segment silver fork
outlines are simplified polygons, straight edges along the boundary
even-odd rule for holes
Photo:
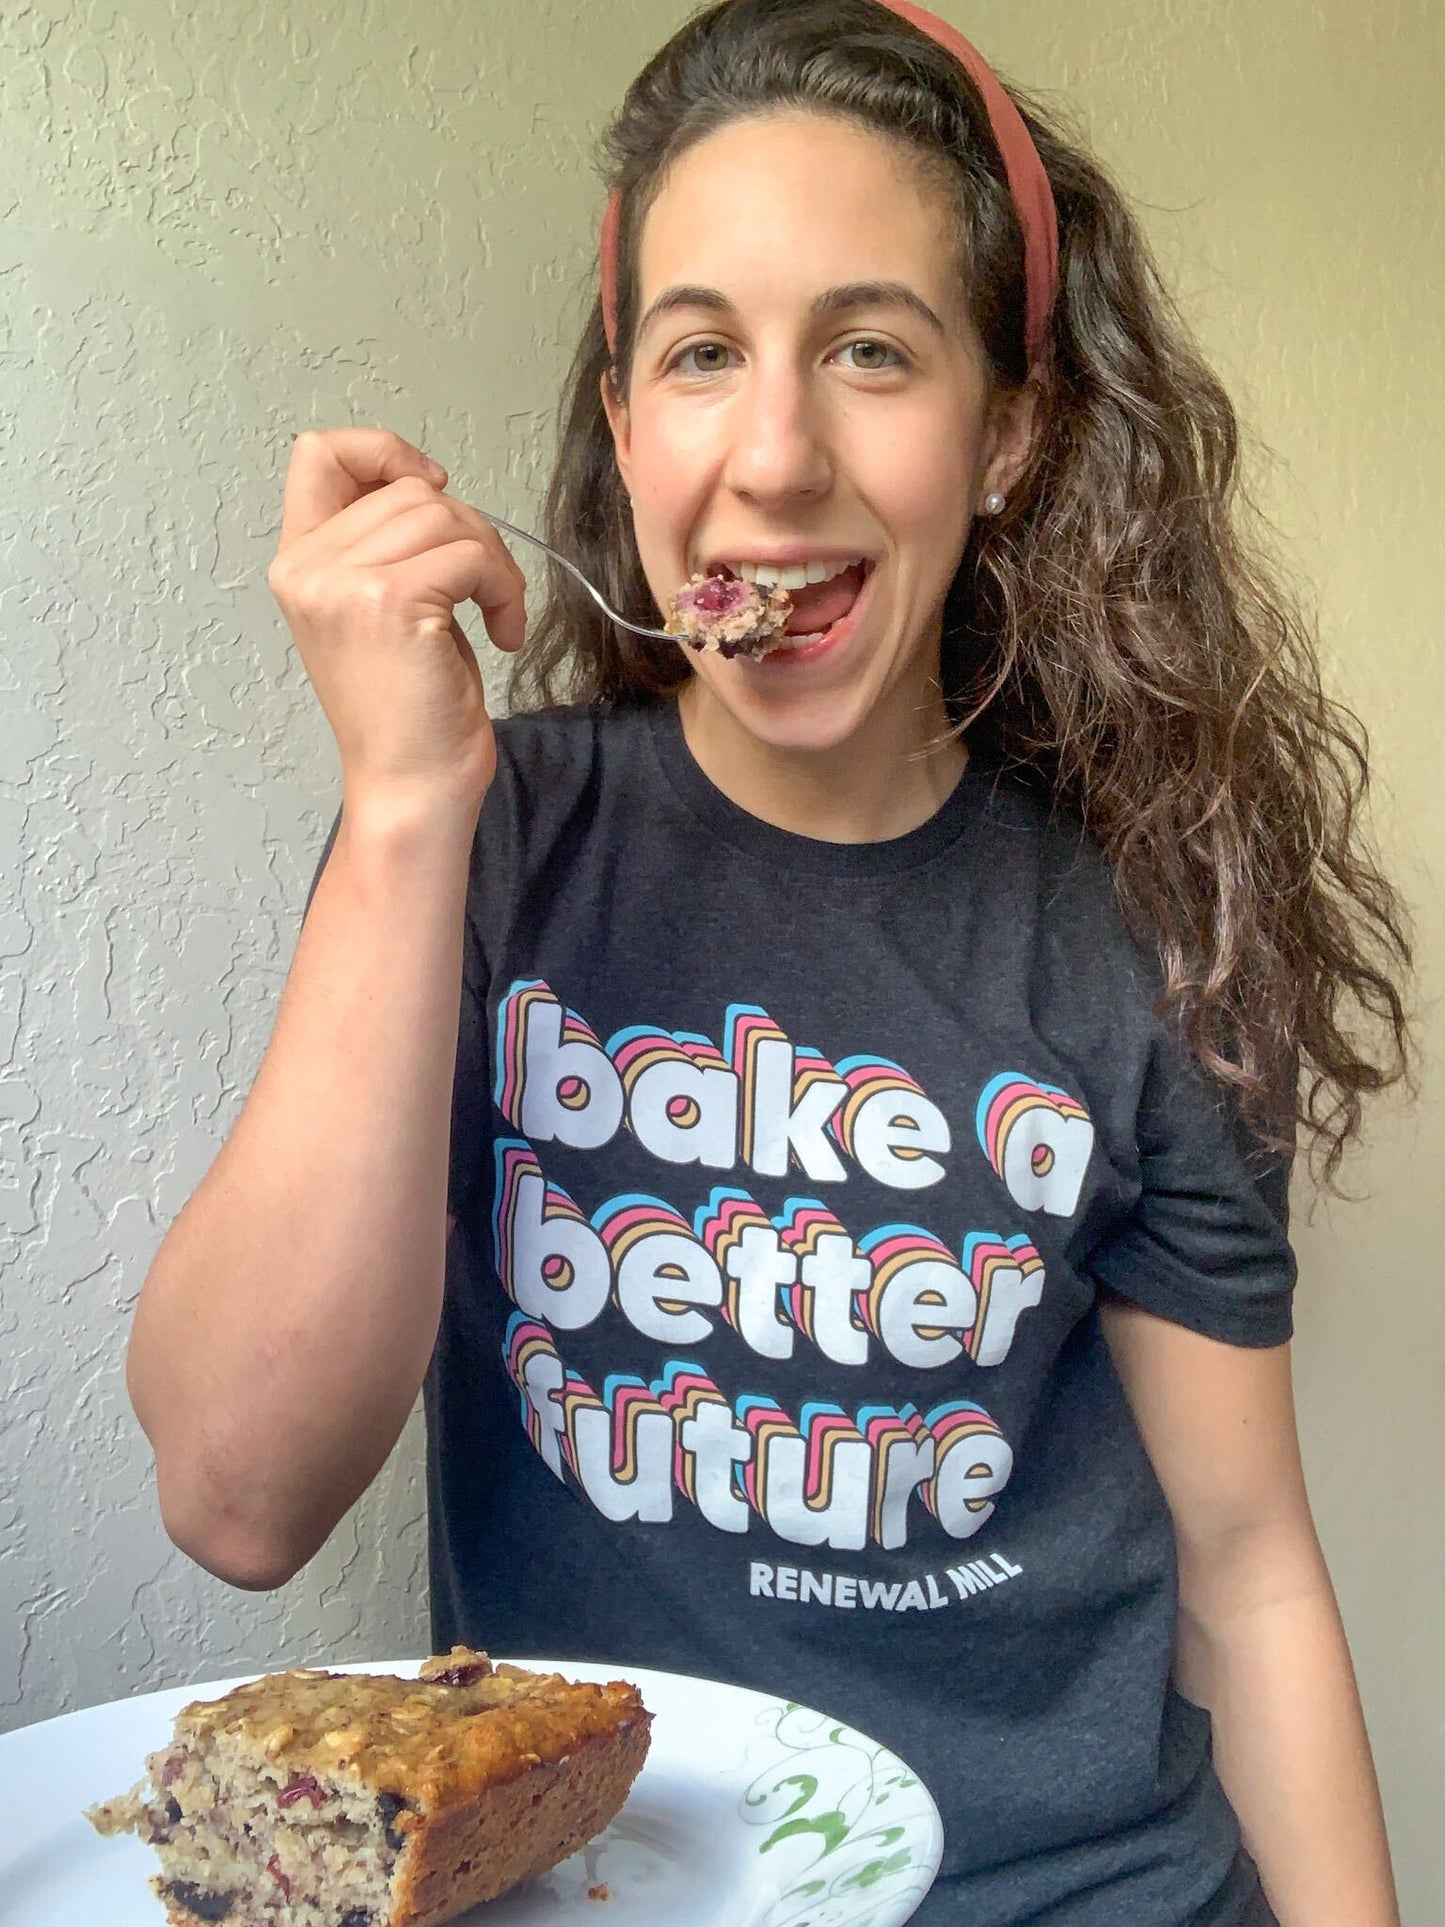
[[[577,566],[538,537],[484,509],[478,509],[477,513],[498,529],[532,544],[570,572],[587,591],[602,610],[613,622],[639,636],[676,643],[679,639],[664,630],[641,626],[618,614]]]

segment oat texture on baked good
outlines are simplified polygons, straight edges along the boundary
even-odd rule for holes
[[[698,651],[713,651],[726,658],[741,654],[758,657],[781,645],[792,606],[789,593],[776,585],[766,587],[730,574],[719,573],[711,575],[697,574],[672,594],[665,630]]]
[[[635,1688],[621,1681],[597,1686],[494,1662],[484,1653],[460,1647],[424,1662],[418,1678],[296,1669],[263,1677],[213,1701],[192,1702],[177,1716],[172,1741],[146,1760],[147,1776],[131,1792],[89,1809],[86,1816],[104,1836],[130,1831],[155,1848],[162,1870],[150,1881],[172,1927],[223,1921],[230,1927],[433,1927],[543,1872],[592,1840],[619,1812],[647,1755],[651,1717]]]

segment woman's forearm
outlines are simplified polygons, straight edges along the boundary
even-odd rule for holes
[[[1181,1692],[1212,1712],[1215,1764],[1281,1927],[1400,1927],[1379,1793],[1350,1655],[1330,1579],[1315,1536],[1295,1528],[1256,1536],[1206,1564],[1181,1553],[1181,1615],[1177,1677]]]
[[[166,1237],[141,1290],[127,1363],[131,1399],[155,1449],[162,1515],[173,1538],[200,1563],[239,1586],[277,1585],[310,1556],[383,1464],[415,1399],[435,1337],[442,1294],[450,1098],[457,1035],[464,907],[474,811],[379,813],[347,805],[336,844],[310,907],[257,1080],[213,1166]]]

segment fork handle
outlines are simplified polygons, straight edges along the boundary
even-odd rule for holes
[[[485,509],[478,509],[477,513],[499,530],[532,544],[569,572],[587,591],[602,610],[613,622],[635,634],[652,639],[675,641],[665,630],[644,627],[628,620],[614,611],[580,568],[540,538]]]

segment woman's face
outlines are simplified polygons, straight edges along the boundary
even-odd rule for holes
[[[975,515],[990,488],[1008,489],[1027,457],[1028,407],[1021,399],[991,401],[980,349],[962,309],[946,205],[897,147],[840,119],[787,111],[732,124],[689,150],[675,165],[646,219],[640,245],[640,319],[629,388],[621,407],[603,387],[644,570],[660,608],[691,574],[744,563],[829,565],[862,557],[868,570],[853,613],[816,645],[778,650],[761,660],[686,652],[704,699],[722,704],[734,724],[777,749],[830,749],[866,738],[869,721],[917,722],[916,741],[943,720],[937,683],[943,603]]]

